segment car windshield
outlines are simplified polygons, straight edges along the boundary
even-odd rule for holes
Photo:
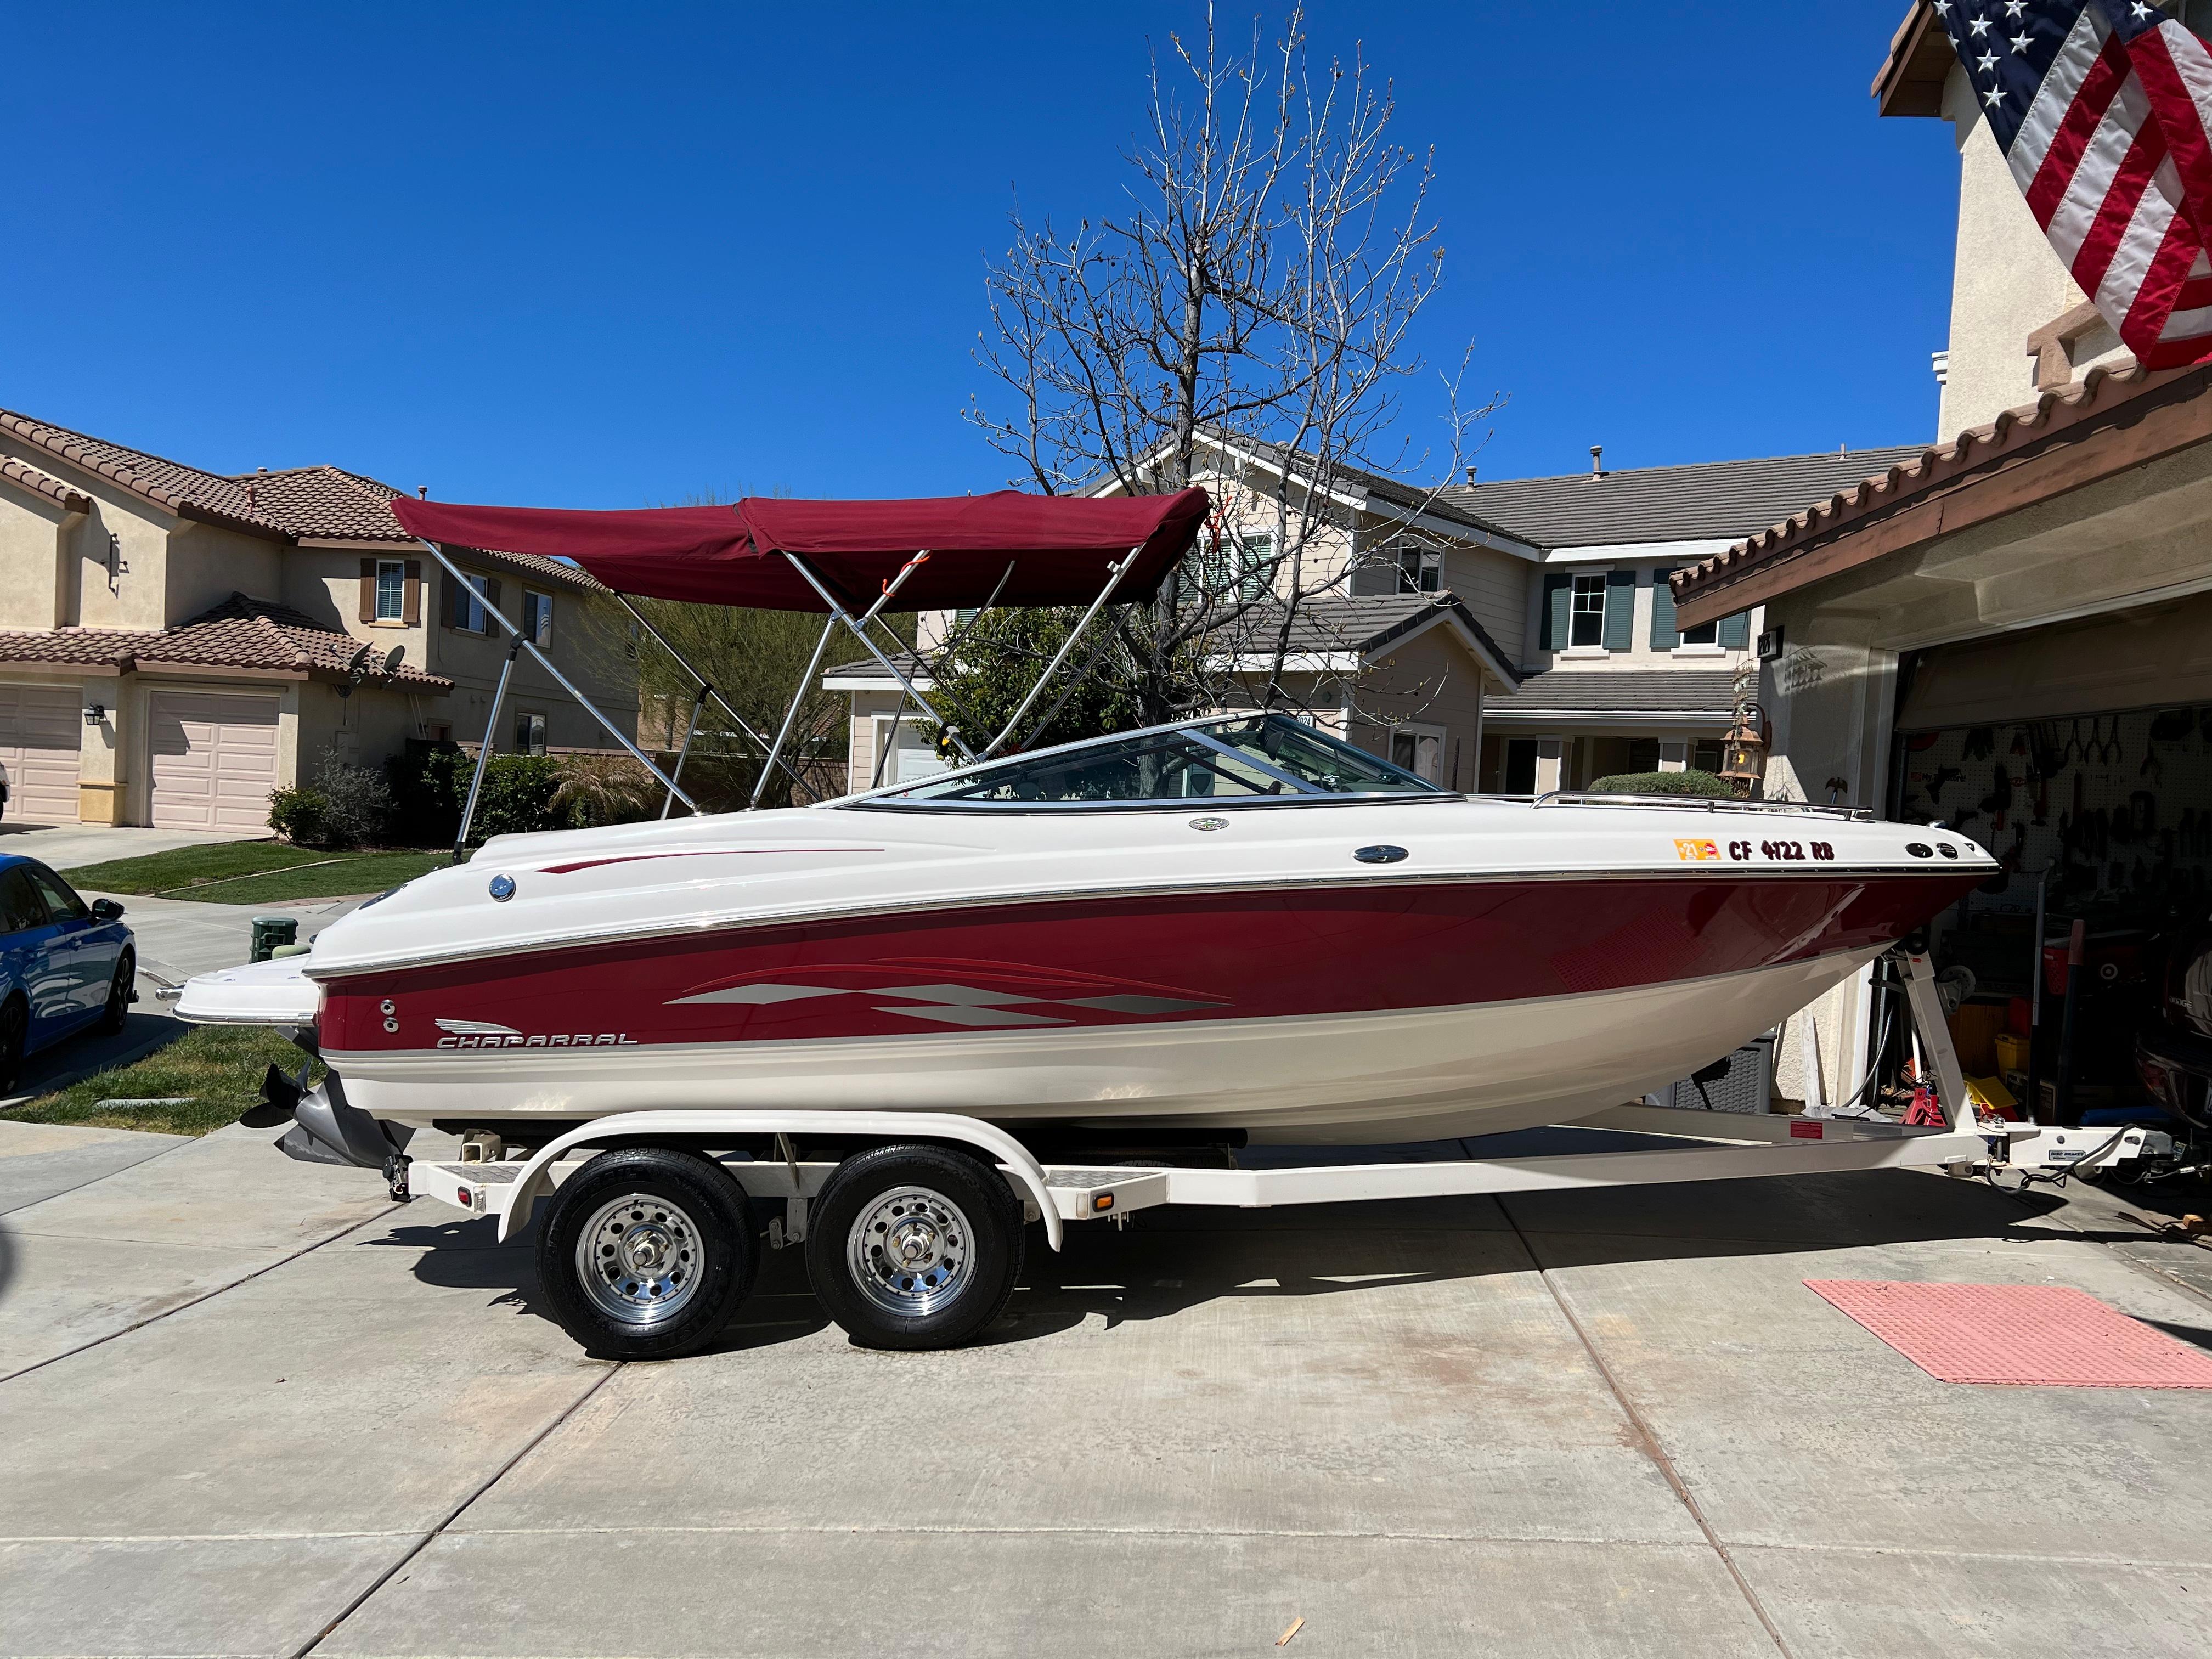
[[[969,770],[867,798],[866,805],[890,806],[912,802],[1069,804],[1310,798],[1314,796],[1444,793],[1421,778],[1302,723],[1278,714],[1215,721],[1089,744]]]

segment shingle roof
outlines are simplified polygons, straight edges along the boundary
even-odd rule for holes
[[[119,672],[164,665],[276,670],[325,679],[341,678],[362,643],[343,631],[324,628],[305,615],[281,605],[234,592],[228,599],[175,628],[160,630],[71,629],[54,630],[0,630],[0,662],[40,662],[115,667]],[[454,682],[404,664],[390,677],[391,683],[441,694],[452,690]]]
[[[1430,486],[1394,479],[1338,460],[1331,462],[1335,480],[1358,487],[1395,507],[1433,516],[1518,540],[1527,539],[1521,532],[1507,528],[1474,508],[1465,498],[1464,488]],[[1208,433],[1212,441],[1225,447],[1243,447],[1262,453],[1279,466],[1287,451],[1285,445],[1243,435]]]
[[[1725,718],[1732,710],[1734,673],[1729,670],[1622,670],[1566,668],[1550,670],[1528,677],[1512,695],[1486,699],[1486,716],[1638,714],[1712,714]]]
[[[172,511],[279,540],[416,544],[389,511],[388,502],[404,493],[376,479],[327,465],[222,476],[0,409],[0,429]],[[574,566],[537,556],[501,552],[499,559],[581,589],[596,590],[602,585]],[[21,462],[0,460],[0,473],[15,478],[14,468],[46,477]],[[90,505],[77,491],[77,511]]]
[[[1477,618],[1449,592],[1368,596],[1316,595],[1304,601],[1292,618],[1287,650],[1294,655],[1346,652],[1370,654],[1429,623],[1439,611],[1449,613],[1471,632],[1500,672],[1510,677],[1513,669]],[[1223,631],[1234,637],[1222,647],[1237,646],[1246,653],[1274,647],[1281,612],[1262,605],[1247,612]],[[886,684],[894,684],[873,659],[860,659],[824,668],[823,680],[881,676]],[[929,671],[909,653],[900,653],[895,659],[910,678]]]
[[[1454,506],[1481,514],[1516,537],[1552,548],[1741,537],[1765,527],[1870,474],[1922,453],[1917,445],[1883,448],[1484,482],[1446,487],[1443,495]]]

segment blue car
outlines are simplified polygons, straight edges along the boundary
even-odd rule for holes
[[[27,1056],[89,1026],[109,1033],[122,1030],[133,995],[135,948],[131,929],[121,921],[123,906],[106,898],[88,905],[65,881],[40,861],[23,856],[0,856],[0,1094],[15,1089]]]

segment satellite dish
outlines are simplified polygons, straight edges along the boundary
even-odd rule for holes
[[[365,668],[368,658],[374,647],[370,643],[363,642],[354,653],[349,661],[346,672],[350,675],[356,675]]]
[[[386,656],[379,671],[380,674],[388,677],[397,672],[404,659],[405,647],[402,644],[394,646]]]

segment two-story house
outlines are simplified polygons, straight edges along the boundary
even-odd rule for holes
[[[1518,688],[1488,706],[1480,787],[1509,793],[1585,787],[1601,776],[1692,769],[1717,773],[1733,708],[1732,688],[1763,623],[1757,607],[1685,625],[1677,617],[1668,580],[1671,574],[1917,450],[1879,449],[1607,471],[1596,447],[1588,473],[1468,483],[1442,492],[1448,505],[1475,514],[1540,550],[1522,570],[1522,678]]]
[[[330,465],[221,475],[3,410],[0,414],[0,757],[12,784],[9,817],[34,822],[118,823],[248,831],[265,827],[271,790],[307,781],[326,751],[361,763],[398,753],[408,738],[481,739],[507,644],[493,610],[520,624],[602,708],[634,726],[637,701],[627,633],[608,615],[599,585],[578,569],[548,559],[449,549],[470,584],[455,584],[392,517],[392,487]],[[605,732],[526,655],[517,663],[495,745],[526,750],[605,746]]]

